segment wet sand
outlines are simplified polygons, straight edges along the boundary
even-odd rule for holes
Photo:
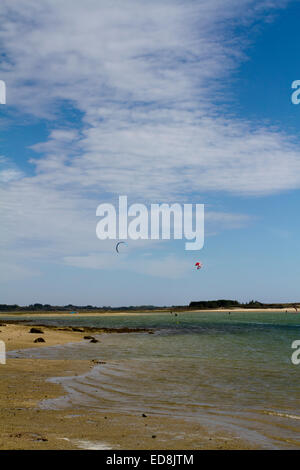
[[[189,422],[183,419],[175,419],[168,417],[149,416],[143,417],[141,413],[135,415],[124,413],[111,413],[91,410],[69,409],[56,411],[40,409],[39,404],[41,400],[59,397],[65,393],[61,386],[47,381],[50,377],[79,375],[86,372],[94,366],[93,362],[86,360],[7,359],[7,365],[0,365],[1,378],[0,383],[0,449],[120,449],[188,449],[250,449],[254,447],[235,436],[221,430],[217,432],[210,430],[198,423]],[[82,341],[86,333],[42,327],[44,334],[29,334],[30,326],[7,324],[0,327],[0,340],[5,341],[8,350],[47,346]],[[35,337],[44,337],[47,343],[33,343]]]

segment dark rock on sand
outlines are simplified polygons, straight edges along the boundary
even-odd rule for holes
[[[92,336],[84,336],[84,339],[87,340],[91,340],[96,339]]]
[[[39,328],[31,328],[29,332],[29,333],[38,334],[44,334],[44,332]]]
[[[72,327],[72,331],[77,332],[84,332],[85,331],[84,328],[82,328]]]
[[[91,339],[90,343],[98,343],[99,341],[94,338],[92,339]]]
[[[146,418],[148,416],[146,414],[142,414],[142,417]]]
[[[34,340],[34,343],[45,343],[46,341],[42,338],[38,338]]]

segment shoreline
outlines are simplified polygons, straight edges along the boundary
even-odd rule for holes
[[[0,398],[0,416],[1,422],[0,449],[109,449],[132,450],[136,449],[157,450],[236,449],[252,449],[254,446],[229,433],[222,430],[213,431],[200,424],[177,418],[152,415],[145,417],[140,413],[132,414],[121,412],[96,411],[92,409],[82,409],[46,410],[39,408],[39,403],[46,399],[56,398],[66,395],[63,387],[47,380],[54,377],[77,376],[86,373],[96,366],[90,360],[63,360],[8,358],[6,365],[1,365]],[[84,332],[59,330],[54,328],[44,327],[41,335],[29,333],[30,325],[12,323],[0,327],[0,340],[6,341],[8,352],[35,347],[54,346],[82,341]],[[33,343],[37,336],[44,336],[46,343]]]
[[[149,316],[158,314],[163,315],[173,314],[177,313],[182,315],[195,313],[199,314],[204,313],[226,313],[230,312],[231,314],[236,313],[287,313],[300,314],[300,311],[295,311],[295,309],[291,307],[287,308],[274,308],[256,309],[258,308],[248,309],[235,308],[229,309],[217,309],[213,310],[209,309],[201,310],[175,310],[177,309],[163,310],[144,311],[136,312],[127,311],[109,312],[79,312],[75,314],[71,314],[67,312],[60,312],[62,311],[53,312],[0,312],[0,320],[11,316],[16,317],[30,317],[35,318],[44,317],[55,318],[59,317],[76,318],[92,317],[123,316],[134,316],[149,315]]]

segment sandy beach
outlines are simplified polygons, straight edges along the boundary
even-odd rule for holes
[[[91,410],[73,409],[55,411],[40,409],[39,404],[42,400],[61,396],[64,392],[61,386],[46,381],[51,377],[80,375],[94,368],[94,362],[86,360],[8,359],[6,365],[1,365],[0,397],[0,420],[1,424],[0,441],[0,449],[195,449],[251,449],[251,445],[224,431],[213,432],[200,424],[180,419],[150,415],[122,413],[111,413]],[[5,341],[8,351],[36,347],[51,346],[73,342],[83,341],[85,333],[81,332],[60,330],[42,326],[43,334],[29,334],[30,326],[19,324],[1,324],[0,340]],[[34,343],[35,338],[43,336],[45,343]]]
[[[264,313],[268,312],[273,313],[283,313],[285,312],[298,314],[296,313],[295,308],[290,307],[286,308],[268,308],[260,309],[262,308],[245,309],[239,308],[223,309],[217,309],[213,310],[209,309],[203,309],[199,310],[195,309],[189,310],[183,310],[174,308],[172,309],[166,309],[131,311],[109,311],[105,312],[101,311],[95,311],[91,312],[89,311],[79,312],[72,315],[66,311],[56,311],[50,312],[44,311],[38,312],[32,311],[4,312],[0,312],[0,320],[12,316],[17,318],[27,316],[31,318],[40,318],[45,317],[49,318],[61,316],[65,316],[69,318],[97,317],[101,316],[105,317],[134,316],[162,314],[173,314],[177,313],[181,315],[188,314],[203,314],[220,312],[221,313],[232,312],[249,314],[254,313]]]

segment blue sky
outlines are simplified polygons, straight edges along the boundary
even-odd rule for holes
[[[200,299],[231,298],[246,301],[253,299],[264,301],[299,301],[299,218],[300,158],[299,141],[300,107],[291,104],[291,82],[300,78],[298,54],[300,3],[295,1],[213,0],[209,1],[173,0],[145,2],[134,0],[97,1],[19,0],[13,3],[3,0],[0,6],[1,23],[0,40],[1,56],[0,77],[7,85],[7,105],[0,105],[0,219],[1,223],[0,242],[0,303],[92,304],[96,305],[183,304]],[[129,241],[127,251],[117,257],[113,241],[102,242],[96,238],[96,207],[103,202],[114,202],[124,193],[131,202],[155,203],[159,202],[202,203],[206,205],[205,246],[200,252],[184,251],[184,241]],[[204,264],[203,271],[194,270],[194,263],[200,259]]]

